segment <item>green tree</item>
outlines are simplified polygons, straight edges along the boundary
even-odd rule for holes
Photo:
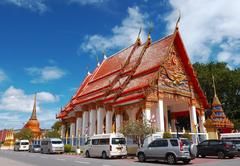
[[[158,130],[154,127],[153,127],[146,122],[144,120],[144,122],[140,120],[135,120],[137,121],[128,121],[123,124],[120,129],[120,132],[127,137],[129,137],[135,139],[135,137],[138,141],[138,144],[141,145],[142,145],[146,136],[156,132]]]
[[[212,79],[212,75],[214,75],[215,79],[217,94],[222,104],[224,111],[227,116],[227,117],[231,119],[235,125],[235,128],[240,129],[240,107],[239,103],[240,99],[240,68],[237,68],[233,70],[229,69],[229,68],[226,63],[217,63],[212,62],[205,64],[199,63],[195,63],[193,66],[196,72],[198,79],[203,90],[206,95],[207,99],[209,103],[212,103],[213,96],[214,94],[212,84],[213,86]]]
[[[46,132],[45,137],[50,138],[60,138],[60,134],[61,122],[60,121],[56,121],[56,123],[55,121],[51,128],[53,130],[51,131],[47,131],[47,134]]]
[[[14,135],[14,137],[20,140],[21,140],[25,139],[30,141],[31,142],[33,140],[34,136],[34,134],[32,130],[27,128],[23,128],[22,130]]]

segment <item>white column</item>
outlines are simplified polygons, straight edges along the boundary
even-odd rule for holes
[[[72,147],[74,144],[74,140],[73,142],[75,135],[75,122],[71,122],[70,127],[70,135]]]
[[[61,127],[61,138],[65,138],[66,129],[66,125],[64,124],[62,124]]]
[[[158,111],[157,109],[158,113],[158,117],[159,115],[158,120],[159,118],[158,122],[159,121],[158,127],[160,132],[164,132],[165,131],[164,124],[164,108],[163,101],[161,98],[158,102]]]
[[[195,105],[192,105],[190,109],[190,118],[191,128],[191,132],[197,132],[196,128],[197,129],[196,127],[197,123],[197,118],[196,109]]]
[[[88,115],[89,114],[88,111],[84,111],[83,113],[82,128],[82,134],[84,137],[87,133],[87,136],[89,132],[87,131],[89,131],[89,127],[88,126],[89,121],[88,118],[89,120]]]
[[[90,129],[89,134],[91,136],[95,134],[96,134],[96,110],[92,109],[90,112],[90,127],[89,125]]]
[[[75,133],[76,137],[79,137],[81,135],[82,131],[82,120],[83,122],[82,117],[78,117],[76,121],[76,135]]]
[[[71,122],[70,127],[70,135],[71,139],[73,137],[75,137],[75,122]]]
[[[106,113],[106,133],[112,133],[112,111],[109,111],[109,109]]]
[[[103,123],[105,111],[104,108],[100,107],[99,107],[97,111],[97,134],[102,134],[103,132],[103,128],[104,124]]]
[[[199,117],[199,124],[200,132],[202,133],[206,133],[206,128],[204,126],[205,121],[205,117],[204,112],[202,116],[201,114]]]
[[[144,111],[144,119],[148,125],[151,125],[151,111],[150,107],[146,107]]]
[[[116,118],[115,122],[116,120],[116,133],[120,131],[121,123],[121,114],[116,114],[115,118]]]

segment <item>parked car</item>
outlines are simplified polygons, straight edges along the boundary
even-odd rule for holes
[[[41,153],[63,153],[64,151],[64,145],[61,139],[57,138],[45,138],[47,139],[43,139],[41,142]]]
[[[92,136],[86,143],[85,146],[85,150],[84,152],[86,157],[101,157],[105,159],[107,158],[116,157],[123,157],[127,156],[126,139],[122,134],[116,133],[114,134],[100,134]]]
[[[238,151],[238,155],[240,158],[240,139],[230,139],[231,143],[232,141],[233,143],[236,147]]]
[[[230,141],[228,140],[206,140],[197,145],[197,154],[198,158],[200,156],[204,158],[206,156],[218,156],[219,159],[224,159],[227,155],[227,157],[232,158],[238,154],[238,152],[235,145]]]
[[[15,142],[14,147],[14,151],[28,151],[29,149],[29,141],[27,140],[19,140]]]
[[[31,144],[29,147],[29,152],[36,153],[41,152],[41,146],[36,144]]]
[[[136,155],[137,155],[139,161],[142,162],[146,161],[148,159],[160,159],[165,160],[170,164],[174,164],[178,161],[182,161],[186,164],[187,164],[192,160],[189,149],[189,145],[184,144],[181,140],[176,138],[166,139],[165,139],[160,138],[153,141],[148,145],[143,145],[143,147],[138,150]]]

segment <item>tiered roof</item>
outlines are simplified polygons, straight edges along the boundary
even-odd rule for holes
[[[140,44],[139,39],[132,45],[122,50],[106,59],[98,66],[96,68],[92,74],[88,74],[74,96],[66,106],[57,116],[57,118],[64,118],[68,113],[72,111],[75,106],[80,104],[81,105],[87,104],[96,101],[100,101],[104,103],[118,104],[130,101],[145,98],[144,94],[141,90],[145,88],[149,87],[149,80],[152,80],[159,70],[160,67],[164,62],[168,54],[169,49],[173,44],[177,46],[186,71],[193,85],[194,89],[198,95],[201,102],[204,107],[208,106],[206,98],[198,82],[192,66],[190,62],[180,36],[180,34],[177,29],[174,33],[151,44],[151,39],[149,35],[147,42]]]
[[[223,133],[227,133],[231,132],[234,127],[233,123],[227,118],[223,110],[222,105],[216,93],[216,89],[214,80],[214,76],[213,78],[214,96],[212,104],[212,114],[209,119],[206,120],[205,125],[207,127],[213,127],[218,129]]]

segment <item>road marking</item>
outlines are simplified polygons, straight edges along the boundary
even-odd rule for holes
[[[56,160],[63,161],[67,159],[56,158]]]
[[[75,162],[83,164],[89,164],[89,162],[79,161],[80,160],[75,160]]]

